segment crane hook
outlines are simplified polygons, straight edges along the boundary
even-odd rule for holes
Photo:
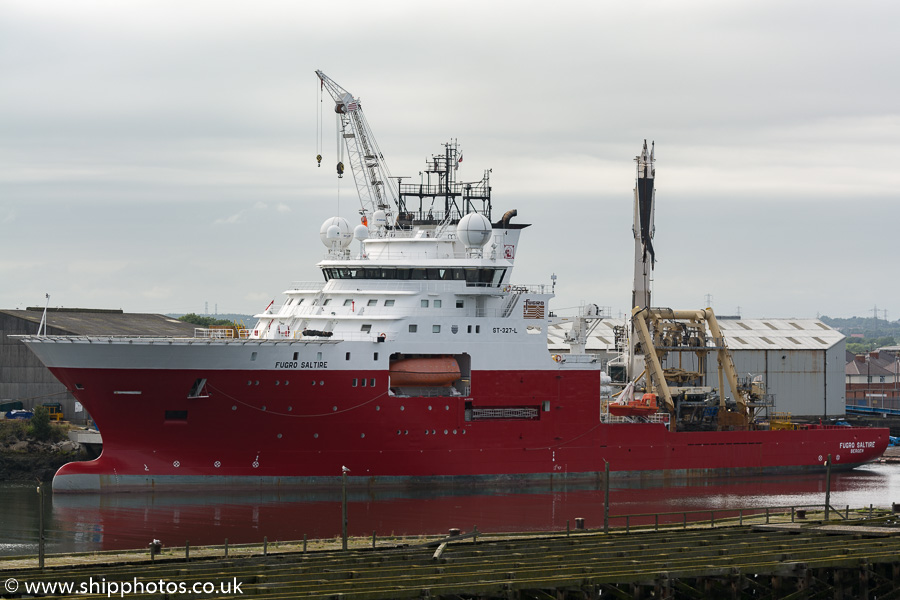
[[[317,162],[317,167],[321,167],[322,156],[323,155],[319,154],[316,156]]]
[[[342,178],[344,171],[344,166],[343,162],[338,162],[337,164],[337,168],[338,178]]]

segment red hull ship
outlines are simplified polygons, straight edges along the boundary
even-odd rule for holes
[[[888,442],[888,430],[814,426],[791,431],[753,430],[751,421],[733,431],[677,431],[658,423],[612,423],[600,393],[608,381],[596,357],[574,348],[565,357],[551,356],[546,345],[553,285],[518,285],[510,282],[520,233],[527,225],[511,223],[515,210],[492,224],[488,170],[481,181],[462,183],[454,179],[461,157],[454,142],[427,163],[428,184],[401,184],[391,191],[387,174],[357,179],[363,204],[363,224],[352,230],[343,218],[328,219],[319,232],[328,252],[319,265],[326,282],[293,285],[283,304],[258,315],[258,325],[229,339],[219,330],[201,331],[191,339],[164,338],[25,336],[23,341],[90,412],[103,436],[103,452],[97,460],[63,465],[54,478],[54,491],[121,491],[335,485],[348,467],[350,485],[471,485],[600,479],[607,468],[613,477],[682,477],[820,470],[830,454],[835,468],[851,468],[880,457]],[[353,172],[367,173],[383,164],[357,101],[320,72],[324,86],[331,91],[345,128]],[[383,200],[391,194],[396,199],[394,213]],[[443,200],[443,212],[433,211],[437,198]],[[359,181],[378,183],[366,190]]]

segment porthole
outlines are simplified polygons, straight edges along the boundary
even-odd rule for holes
[[[365,433],[361,433],[361,437],[360,435],[361,438],[365,438]]]
[[[376,406],[376,411],[380,411],[380,406]]]
[[[405,409],[405,407],[401,405],[400,408],[401,411],[404,411]]]
[[[429,412],[430,411],[432,410],[432,406],[429,405],[428,408]]]
[[[232,408],[233,411],[236,411],[237,410],[237,406],[235,405],[233,405]]]
[[[266,411],[266,405],[262,405],[261,409],[262,411]]]
[[[314,433],[313,437],[316,439],[320,436],[319,435],[318,433]]]
[[[277,436],[278,439],[281,439],[282,438],[282,434],[280,433],[278,433]]]
[[[333,411],[337,411],[338,409],[338,407],[337,406],[333,406]]]
[[[448,430],[446,428],[444,431],[445,436],[446,435],[448,434]]]
[[[292,410],[292,406],[288,406],[287,408],[288,412],[291,412]]]

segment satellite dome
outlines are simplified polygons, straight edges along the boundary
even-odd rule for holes
[[[373,214],[373,223],[376,228],[386,227],[387,223],[387,219],[385,211],[381,210],[376,210]]]
[[[338,240],[341,248],[346,248],[352,240],[352,237],[349,224],[346,220],[340,217],[331,217],[324,222],[320,229],[320,238],[322,242],[326,247],[331,248],[334,240]],[[331,229],[336,227],[336,231]]]
[[[356,226],[353,232],[353,237],[358,240],[366,240],[369,236],[369,232],[368,228],[364,225],[360,224],[361,225]]]
[[[461,218],[457,226],[457,236],[467,248],[482,248],[490,238],[492,234],[492,226],[489,220],[482,214],[473,212],[468,214]]]

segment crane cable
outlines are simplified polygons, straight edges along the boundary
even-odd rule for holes
[[[320,86],[318,96],[318,107],[316,141],[316,149],[317,153],[316,157],[317,161],[317,166],[321,168],[322,154],[322,132],[323,128],[322,123],[322,111],[323,97],[322,99],[324,85],[324,81],[320,80]]]

